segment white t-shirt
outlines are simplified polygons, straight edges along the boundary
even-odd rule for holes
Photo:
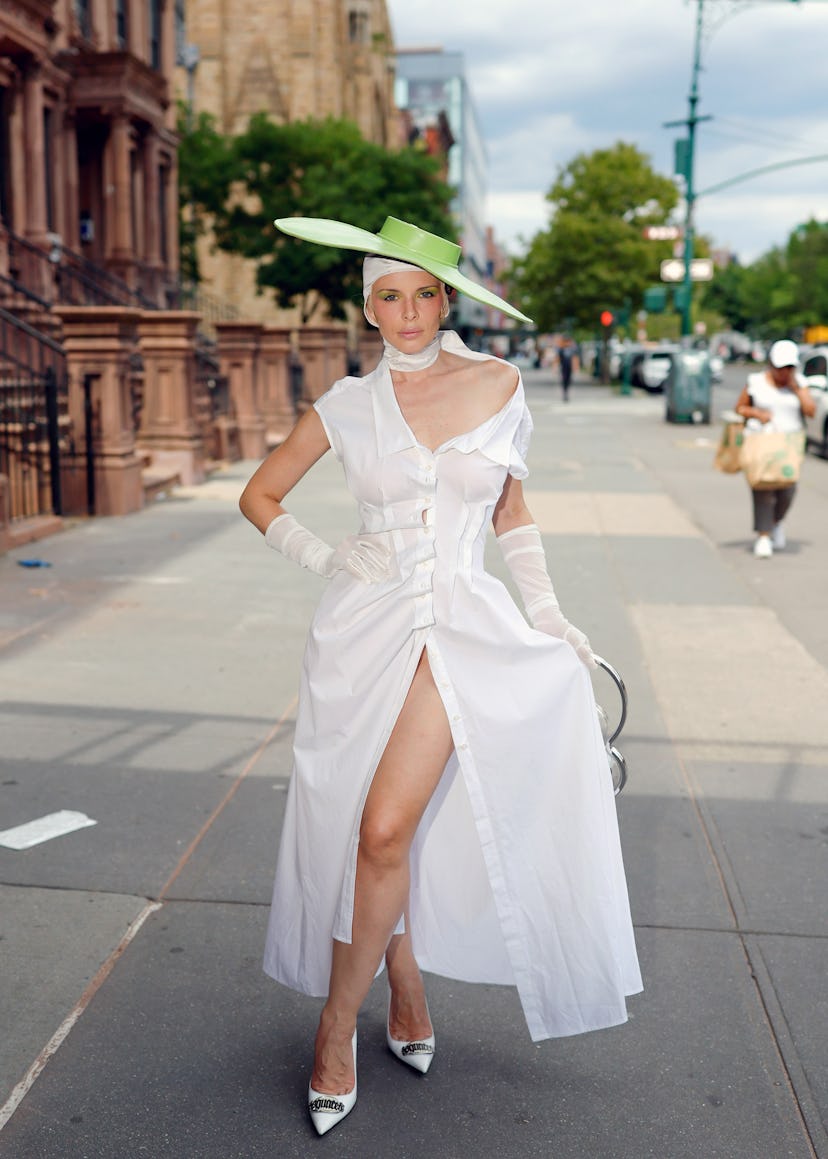
[[[772,415],[771,423],[763,424],[756,418],[749,418],[746,423],[746,431],[774,430],[787,433],[801,431],[804,427],[799,397],[790,390],[777,388],[769,379],[765,371],[750,374],[746,383],[753,407],[770,411]],[[798,385],[806,385],[798,374],[796,378]]]

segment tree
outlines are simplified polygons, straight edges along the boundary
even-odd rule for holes
[[[256,261],[258,287],[271,290],[279,306],[299,305],[302,322],[307,322],[324,301],[332,317],[344,317],[344,303],[361,299],[361,254],[308,244],[280,233],[272,224],[275,218],[297,215],[338,219],[376,233],[388,214],[411,221],[425,229],[453,238],[456,231],[448,210],[453,192],[439,177],[439,161],[409,147],[395,152],[365,140],[354,123],[333,118],[276,125],[261,113],[251,119],[247,131],[231,141],[233,184],[221,207],[214,211],[213,226],[217,247]]]
[[[574,324],[594,328],[602,310],[620,305],[626,299],[639,303],[646,287],[659,279],[659,262],[671,254],[671,243],[646,240],[642,228],[666,223],[679,197],[673,181],[654,172],[646,155],[629,143],[619,142],[610,148],[576,156],[560,173],[545,197],[554,208],[549,227],[535,235],[525,256],[512,267],[512,282],[525,310],[543,331]]]
[[[793,282],[794,316],[792,320],[795,326],[822,325],[828,323],[828,224],[811,219],[792,232],[787,243],[787,268]]]
[[[720,313],[733,328],[766,338],[795,333],[809,325],[825,324],[828,319],[828,224],[811,220],[795,228],[784,247],[775,247],[747,267],[731,266],[720,272],[706,290],[703,305]]]
[[[720,316],[730,328],[741,332],[749,329],[750,325],[745,298],[745,288],[749,273],[748,269],[734,262],[723,269],[716,271],[715,276],[705,287],[701,303],[703,308]]]
[[[179,102],[178,114],[179,227],[180,260],[181,272],[185,280],[199,282],[199,274],[197,250],[199,239],[209,232],[213,216],[221,211],[228,197],[233,177],[233,161],[230,141],[216,130],[213,118],[202,112],[194,122],[188,105]]]

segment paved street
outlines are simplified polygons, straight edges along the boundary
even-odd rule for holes
[[[261,973],[260,960],[290,755],[297,677],[306,625],[323,583],[268,551],[239,515],[235,501],[253,464],[234,464],[197,488],[180,488],[137,515],[82,523],[0,559],[0,830],[64,809],[82,812],[96,823],[24,850],[0,849],[0,1155],[16,1159],[289,1159],[319,1154],[362,1159],[535,1159],[828,1159],[828,463],[809,457],[789,525],[789,549],[766,562],[752,558],[747,485],[711,469],[717,428],[666,425],[663,399],[576,382],[567,406],[549,373],[529,370],[525,377],[536,424],[527,489],[564,610],[626,679],[631,712],[620,741],[631,775],[618,807],[645,986],[624,1028],[532,1045],[513,990],[428,979],[437,1043],[436,1063],[424,1079],[393,1061],[384,1044],[385,983],[377,980],[360,1020],[359,1102],[346,1123],[318,1141],[303,1107],[318,1003],[279,988]],[[291,499],[294,513],[330,541],[354,528],[338,465],[328,456]],[[744,372],[729,370],[715,409],[733,404]],[[606,675],[595,675],[596,690],[613,720],[617,701]],[[18,561],[34,557],[52,566],[26,569]]]

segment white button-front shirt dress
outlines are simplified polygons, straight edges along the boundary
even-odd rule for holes
[[[380,584],[366,584],[342,571],[331,580],[313,617],[304,660],[295,738],[295,761],[282,833],[265,955],[265,971],[278,981],[316,997],[327,995],[333,938],[350,943],[360,817],[371,780],[425,648],[451,729],[455,750],[418,829],[411,853],[410,924],[415,955],[422,969],[460,980],[516,985],[532,1039],[570,1035],[625,1022],[625,997],[641,989],[619,839],[613,788],[589,674],[569,644],[530,628],[504,585],[484,569],[484,545],[493,510],[508,474],[522,480],[532,426],[521,383],[503,409],[481,425],[431,451],[416,440],[397,403],[386,360],[365,377],[339,380],[315,405],[358,507],[362,530],[379,536],[393,552],[393,575]],[[448,332],[443,346],[470,358],[479,358]]]

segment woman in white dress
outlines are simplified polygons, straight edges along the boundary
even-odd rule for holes
[[[641,989],[618,835],[612,784],[589,676],[596,661],[586,637],[563,618],[546,567],[541,538],[524,501],[522,489],[531,425],[518,370],[502,360],[470,352],[453,332],[439,331],[449,309],[447,285],[527,322],[519,311],[459,273],[460,247],[391,217],[377,235],[328,220],[293,218],[276,222],[281,229],[305,239],[364,252],[364,311],[383,339],[385,353],[373,373],[336,382],[252,476],[240,501],[243,513],[283,555],[331,579],[311,624],[302,675],[294,763],[279,854],[265,957],[265,971],[284,984],[327,999],[320,1015],[309,1094],[310,1117],[320,1135],[342,1120],[356,1102],[356,1020],[367,990],[385,962],[390,989],[386,1043],[399,1059],[424,1074],[434,1058],[435,1040],[420,970],[463,980],[516,985],[533,1040],[615,1025],[626,1020],[625,996]],[[339,460],[359,510],[360,530],[334,549],[300,526],[282,504],[291,489],[330,448]],[[531,628],[502,584],[484,570],[483,551],[489,521],[524,603]]]

